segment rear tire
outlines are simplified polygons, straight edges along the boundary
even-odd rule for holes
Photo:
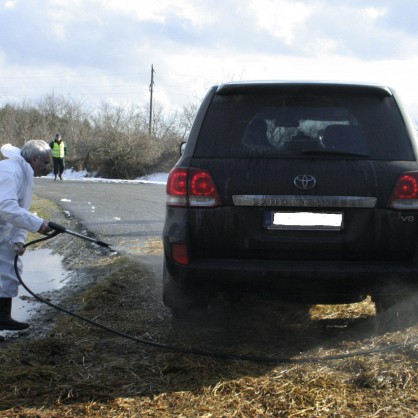
[[[379,295],[372,297],[375,304],[376,314],[376,324],[378,333],[383,333],[396,331],[415,325],[418,321],[418,294],[414,294],[408,297],[397,295]]]
[[[202,318],[208,315],[208,297],[205,293],[196,291],[182,286],[175,281],[164,263],[163,274],[163,302],[169,308],[174,319],[178,321],[197,320]]]

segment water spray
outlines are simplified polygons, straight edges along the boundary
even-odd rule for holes
[[[55,304],[34,293],[24,282],[19,272],[17,263],[19,255],[15,255],[14,266],[15,272],[20,283],[26,291],[39,301],[55,309],[108,332],[129,340],[146,345],[170,351],[188,355],[194,355],[233,360],[245,361],[269,364],[300,364],[338,360],[360,356],[365,356],[398,349],[403,349],[407,346],[414,346],[416,341],[408,344],[404,343],[393,344],[366,350],[360,350],[349,353],[319,357],[291,358],[269,357],[263,357],[252,355],[243,355],[211,351],[201,349],[180,347],[162,343],[133,336],[111,328]],[[103,247],[111,249],[110,245],[102,241],[69,230],[63,226],[49,221],[48,226],[55,231],[43,237],[32,241],[24,245],[25,248],[36,243],[50,239],[61,233],[66,233],[91,242]]]

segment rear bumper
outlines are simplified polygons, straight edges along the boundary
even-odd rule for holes
[[[192,262],[189,266],[171,265],[167,266],[173,279],[183,288],[193,289],[210,292],[221,291],[263,294],[287,300],[309,301],[309,303],[345,303],[366,295],[374,295],[393,293],[395,288],[400,294],[418,289],[418,266],[379,262],[321,262],[301,260],[297,261],[241,260],[200,259]]]

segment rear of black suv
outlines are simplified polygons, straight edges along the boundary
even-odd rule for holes
[[[418,169],[415,131],[392,90],[383,86],[349,84],[260,82],[256,83],[230,83],[213,87],[202,103],[182,156],[170,174],[167,184],[167,210],[163,234],[165,259],[163,296],[165,304],[175,311],[186,310],[195,305],[204,305],[220,291],[235,295],[247,292],[270,296],[286,302],[311,303],[346,303],[358,301],[370,294],[378,304],[384,305],[393,298],[393,289],[414,290],[418,289]]]

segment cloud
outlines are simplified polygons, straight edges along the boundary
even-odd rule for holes
[[[170,54],[173,50],[191,47],[198,51],[208,47],[231,51],[279,54],[284,53],[293,56],[314,56],[324,53],[333,53],[344,56],[357,56],[365,59],[383,58],[416,53],[418,40],[414,33],[399,30],[400,23],[408,19],[406,10],[402,13],[387,1],[335,2],[328,0],[305,1],[275,0],[249,0],[241,2],[229,0],[214,8],[206,1],[178,0],[161,0],[157,2],[126,0],[45,0],[41,3],[35,0],[15,1],[13,7],[4,7],[0,20],[4,35],[1,45],[11,62],[51,63],[78,66],[122,68],[132,67],[139,62],[134,53],[138,51],[149,53],[151,48],[161,54]]]
[[[303,25],[307,23],[309,16],[315,12],[315,7],[308,7],[302,2],[296,2],[288,0],[280,0],[276,1],[268,0],[251,0],[248,5],[249,12],[255,16],[256,26],[263,30],[269,32],[276,38],[286,45],[290,45],[295,44],[296,34]]]
[[[52,91],[80,97],[89,102],[100,102],[104,100],[143,103],[148,101],[151,63],[155,68],[155,98],[170,106],[181,106],[202,97],[211,84],[235,79],[333,79],[386,82],[392,84],[409,85],[408,96],[418,96],[415,86],[416,60],[418,53],[418,26],[416,22],[417,0],[311,0],[225,0],[214,4],[205,0],[42,0],[3,0],[0,4],[0,104],[12,98],[37,98]]]
[[[381,21],[382,26],[383,26],[389,30],[401,32],[407,37],[416,36],[418,33],[418,27],[417,23],[418,15],[418,8],[415,0],[408,0],[396,1],[385,1],[388,11]]]
[[[139,21],[152,21],[162,23],[166,21],[167,16],[171,16],[175,15],[177,19],[190,22],[195,26],[207,25],[210,24],[210,17],[201,11],[206,11],[207,6],[207,2],[203,2],[198,0],[194,1],[170,0],[162,0],[150,2],[131,0],[120,1],[119,0],[99,1],[103,8],[126,16],[133,16]]]

